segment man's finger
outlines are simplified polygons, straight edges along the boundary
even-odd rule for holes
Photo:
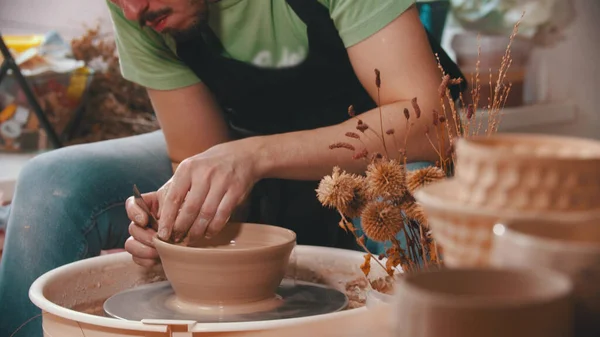
[[[134,257],[142,259],[158,259],[159,257],[157,251],[153,248],[145,245],[138,241],[133,237],[128,238],[125,244],[125,250],[130,253]]]
[[[162,240],[169,241],[178,212],[191,186],[191,174],[189,164],[185,165],[184,166],[185,160],[177,169],[169,185],[164,197],[161,201],[160,209],[159,228],[158,235]]]
[[[129,234],[135,238],[136,240],[149,247],[154,248],[153,237],[157,232],[150,228],[144,228],[137,226],[133,221],[129,227]]]
[[[148,268],[152,267],[161,263],[159,259],[144,259],[133,256],[132,258],[135,263],[141,266]]]
[[[129,219],[134,222],[137,226],[144,227],[148,224],[148,218],[144,211],[139,206],[136,202],[133,196],[127,199],[125,204],[126,208],[126,212]]]
[[[223,198],[227,192],[224,184],[214,184],[208,194],[203,204],[196,223],[194,225],[199,227],[198,232],[202,231],[206,237],[214,236],[217,232],[209,232],[210,225],[216,216],[220,206]]]
[[[230,190],[222,199],[217,211],[214,217],[210,223],[206,231],[206,235],[210,237],[218,234],[223,228],[229,220],[238,203],[237,201],[241,198],[237,195],[238,192]]]
[[[158,213],[158,206],[159,208],[158,197],[157,192],[150,192],[148,193],[143,193],[141,194],[142,198],[146,204],[150,209],[151,213],[156,216]]]
[[[209,183],[201,184],[197,183],[192,185],[191,189],[188,193],[178,214],[172,231],[172,236],[175,242],[181,242],[184,238],[198,217],[201,208],[208,194],[210,188]]]

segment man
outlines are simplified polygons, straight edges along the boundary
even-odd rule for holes
[[[422,111],[441,110],[438,89],[441,77],[432,50],[412,0],[114,0],[108,4],[114,25],[123,76],[146,87],[162,131],[139,136],[66,148],[38,156],[29,163],[19,178],[8,225],[5,251],[0,269],[0,335],[10,335],[19,325],[40,312],[26,299],[30,284],[44,272],[70,262],[100,254],[100,250],[124,246],[138,264],[149,266],[159,261],[150,239],[158,231],[160,238],[175,240],[216,235],[231,217],[285,226],[297,232],[298,243],[352,248],[352,239],[337,227],[338,214],[319,205],[314,191],[320,179],[336,165],[350,172],[363,173],[367,162],[353,159],[349,150],[330,151],[329,144],[345,140],[344,133],[355,130],[356,119],[348,120],[348,107],[352,105],[364,123],[379,131],[381,112],[386,130],[393,127],[398,138],[408,136],[408,161],[435,161],[437,155],[423,134],[424,127],[432,122],[432,114],[424,112],[409,130],[402,112],[416,96]],[[158,228],[145,228],[148,219],[130,197],[133,183],[138,185],[160,221]],[[355,146],[383,152],[380,141],[369,133]],[[39,320],[35,320],[14,336],[40,335]],[[381,89],[377,89],[375,69],[381,73]],[[394,141],[388,137],[387,148],[394,148]]]

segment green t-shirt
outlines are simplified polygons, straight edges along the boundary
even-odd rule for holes
[[[210,15],[209,25],[221,41],[225,50],[225,56],[264,67],[276,67],[291,66],[304,60],[308,49],[306,26],[285,0],[222,0],[209,6]],[[121,70],[124,78],[149,88],[159,90],[170,90],[187,86],[200,82],[196,75],[176,56],[174,40],[169,35],[159,33],[147,27],[142,29],[137,22],[128,20],[124,16],[122,10],[107,0],[114,27],[116,44],[120,59]],[[416,0],[317,0],[327,8],[346,47],[349,47],[365,39],[384,27],[411,6]]]

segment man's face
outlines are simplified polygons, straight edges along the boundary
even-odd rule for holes
[[[208,7],[207,2],[216,2],[220,0],[110,0],[122,9],[125,16],[128,20],[133,20],[139,22],[142,27],[147,26],[161,33],[171,34],[177,39],[183,40],[197,35],[200,26],[206,22],[208,18]]]

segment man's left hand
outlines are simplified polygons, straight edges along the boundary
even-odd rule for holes
[[[255,183],[259,180],[256,168],[256,152],[246,148],[244,141],[235,141],[217,145],[202,153],[184,160],[177,168],[173,176],[161,189],[165,193],[158,193],[163,196],[160,201],[158,218],[159,226],[158,236],[164,240],[171,240],[177,243],[181,242],[185,238],[191,242],[204,237],[209,238],[218,234],[228,221],[238,206],[242,205],[251,191]]]

